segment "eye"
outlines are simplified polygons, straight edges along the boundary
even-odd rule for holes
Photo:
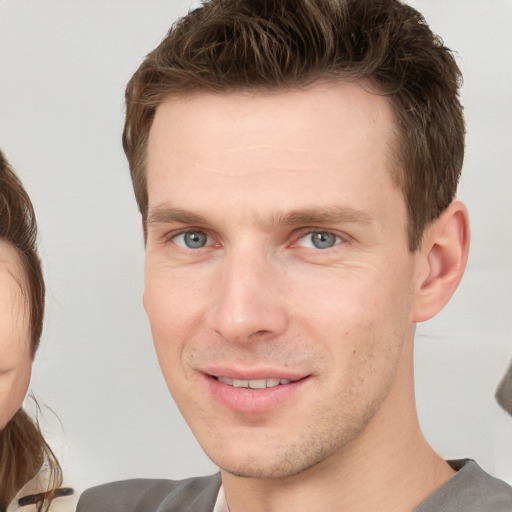
[[[307,233],[307,234],[300,238],[298,245],[308,248],[321,249],[328,249],[336,245],[341,241],[340,237],[330,232],[318,231]]]
[[[190,249],[199,249],[206,246],[208,242],[208,235],[201,231],[189,231],[182,233],[175,236],[173,238],[174,243],[179,246]]]

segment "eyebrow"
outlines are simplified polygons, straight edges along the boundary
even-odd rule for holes
[[[294,210],[285,213],[281,212],[275,212],[271,217],[269,224],[271,226],[285,225],[286,226],[293,226],[307,224],[326,224],[351,223],[372,224],[372,217],[366,212],[347,207],[341,207],[335,206],[322,209],[312,209]]]
[[[185,224],[196,224],[201,225],[208,224],[208,222],[204,216],[194,212],[182,209],[163,206],[157,206],[148,212],[147,225],[158,224],[182,223]]]
[[[348,207],[333,206],[320,209],[313,209],[307,208],[299,210],[292,210],[288,212],[275,211],[270,215],[269,219],[263,222],[267,227],[309,225],[336,224],[351,223],[372,224],[372,217],[366,212]],[[158,206],[149,210],[147,221],[148,225],[177,223],[193,225],[209,225],[207,218],[196,212],[182,209],[164,206]]]

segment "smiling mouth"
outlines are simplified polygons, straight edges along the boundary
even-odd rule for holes
[[[238,388],[255,389],[264,389],[289,384],[296,381],[288,379],[275,379],[271,378],[267,379],[256,379],[250,380],[234,379],[222,377],[216,377],[218,381],[230,386]]]

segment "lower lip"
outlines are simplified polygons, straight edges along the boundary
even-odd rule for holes
[[[207,376],[209,390],[214,399],[222,405],[236,412],[248,414],[260,414],[268,412],[280,405],[293,399],[295,394],[304,386],[308,379],[306,378],[297,381],[268,388],[260,389],[256,389],[238,388],[218,381],[215,377]]]

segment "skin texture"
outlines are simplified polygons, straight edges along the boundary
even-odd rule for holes
[[[355,488],[374,479],[383,487],[376,495],[383,510],[381,497],[388,491],[381,483],[400,473],[408,489],[390,503],[397,511],[404,502],[410,509],[451,475],[451,470],[430,449],[421,435],[415,415],[412,363],[414,325],[443,306],[451,293],[427,295],[437,275],[446,274],[446,252],[438,248],[430,260],[432,241],[444,225],[429,232],[425,249],[413,254],[407,249],[405,201],[392,179],[393,117],[386,98],[368,93],[357,83],[336,84],[326,83],[303,90],[256,94],[240,92],[173,98],[158,107],[149,138],[147,167],[149,207],[144,301],[162,371],[176,403],[206,453],[221,469],[230,510],[327,510],[340,505],[340,493],[351,511],[370,504],[367,489],[359,495]],[[239,390],[218,381],[217,376],[240,379],[286,378],[296,381],[281,387],[255,391]],[[467,224],[463,206],[456,205],[446,224],[450,240]],[[418,457],[428,465],[428,477],[412,470]],[[204,246],[189,247],[186,232],[200,238]],[[323,232],[329,246],[318,249],[313,240]],[[451,259],[464,263],[464,255]]]
[[[28,304],[23,292],[23,270],[16,250],[7,243],[0,241],[0,429],[4,428],[21,406],[29,385],[31,370],[31,358],[28,310]]]

